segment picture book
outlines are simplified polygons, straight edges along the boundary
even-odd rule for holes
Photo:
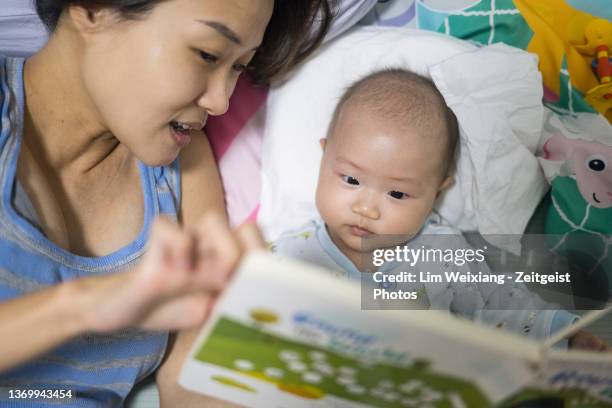
[[[390,408],[411,407],[428,408],[513,407],[527,400],[548,407],[612,407],[612,353],[595,353],[557,348],[554,344],[609,312],[611,308],[589,312],[578,322],[549,339],[538,342],[498,329],[491,328],[435,310],[363,310],[361,284],[332,277],[323,270],[300,262],[276,259],[267,254],[251,254],[244,260],[228,288],[223,294],[196,342],[181,372],[179,383],[187,389],[249,407],[377,407]]]

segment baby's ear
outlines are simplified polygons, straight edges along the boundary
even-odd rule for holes
[[[452,175],[448,175],[443,181],[438,189],[438,194],[451,187],[454,183],[454,178]]]
[[[319,143],[323,152],[325,150],[326,142],[326,138],[321,138],[319,141]]]

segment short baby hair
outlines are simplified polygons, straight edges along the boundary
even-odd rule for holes
[[[430,141],[438,142],[445,150],[445,176],[451,170],[456,147],[459,137],[456,117],[447,105],[442,95],[431,80],[423,76],[404,69],[386,69],[369,74],[351,85],[344,93],[336,106],[328,131],[328,137],[332,136],[342,110],[346,107],[364,109],[389,123],[407,128],[420,130]]]

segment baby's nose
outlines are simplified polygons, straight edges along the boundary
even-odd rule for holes
[[[380,218],[380,212],[377,205],[374,200],[368,197],[363,197],[363,198],[354,202],[352,206],[352,211],[361,216],[371,219],[376,220]]]

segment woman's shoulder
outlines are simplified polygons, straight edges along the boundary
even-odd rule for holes
[[[204,213],[211,210],[220,213],[225,213],[224,195],[216,162],[207,137],[203,132],[193,135],[191,143],[183,148],[179,156],[181,184],[180,199],[180,219],[183,224],[192,224],[200,220]]]

